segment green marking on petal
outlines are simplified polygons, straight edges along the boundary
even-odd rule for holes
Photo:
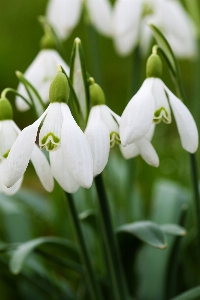
[[[51,151],[56,150],[59,146],[60,138],[59,138],[56,136],[51,132],[50,132],[45,136],[44,136],[40,142],[40,146],[43,150],[44,147],[46,147],[46,150]]]
[[[148,3],[143,3],[142,12],[142,18],[143,18],[149,15],[152,15],[154,12],[152,5]]]
[[[8,156],[10,151],[10,148],[4,155],[3,153],[3,158],[5,158],[5,160]]]
[[[164,107],[161,107],[161,108],[156,111],[155,110],[154,116],[154,120],[153,118],[154,123],[158,123],[157,124],[161,122],[162,120],[165,123],[169,124],[171,121],[171,119],[167,111]]]
[[[114,147],[115,143],[116,144],[120,145],[121,143],[119,134],[116,132],[111,132],[110,135],[110,148]]]

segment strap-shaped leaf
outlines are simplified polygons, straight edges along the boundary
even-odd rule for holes
[[[197,287],[196,287],[185,292],[176,297],[175,297],[170,300],[196,300],[200,299],[200,286],[199,286]]]
[[[182,236],[186,235],[187,232],[186,231],[182,226],[175,224],[163,224],[165,225],[161,225],[160,227],[166,234],[178,236]]]
[[[163,232],[158,225],[152,222],[148,221],[140,221],[142,222],[137,222],[129,224],[124,225],[118,228],[118,233],[123,232],[128,233],[136,237],[147,244],[154,247],[161,249],[165,249],[167,245],[166,243],[165,236]]]
[[[14,274],[19,274],[22,269],[25,262],[28,257],[36,248],[45,244],[52,244],[60,246],[67,248],[67,249],[70,255],[71,254],[78,255],[76,248],[74,247],[72,243],[67,240],[62,238],[52,237],[42,237],[27,242],[20,245],[17,249],[12,252],[10,261],[9,266],[10,264],[10,271]]]
[[[167,59],[170,66],[174,75],[176,76],[177,70],[177,63],[175,57],[171,48],[168,42],[161,32],[155,25],[151,24],[149,25],[157,42],[159,46],[162,50]]]
[[[89,111],[89,90],[87,80],[87,74],[84,57],[84,56],[80,38],[76,38],[74,42],[74,43],[71,56],[70,69],[70,78],[80,106],[80,110],[82,115],[82,117],[86,125]]]

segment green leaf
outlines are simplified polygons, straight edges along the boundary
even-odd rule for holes
[[[157,42],[159,46],[162,50],[167,59],[170,66],[175,76],[177,72],[177,65],[175,57],[171,48],[168,42],[161,32],[155,25],[151,24],[149,25]]]
[[[197,287],[196,287],[185,292],[176,297],[175,297],[170,300],[196,300],[200,299],[200,286],[199,286]]]
[[[9,265],[10,267],[10,271],[14,274],[19,274],[22,269],[25,262],[30,254],[38,247],[42,245],[47,243],[50,244],[56,244],[56,245],[65,247],[68,251],[68,255],[73,254],[77,255],[77,252],[75,247],[67,240],[62,238],[50,237],[40,237],[42,238],[35,239],[22,244],[15,250],[12,252],[10,261]]]
[[[182,236],[186,235],[187,232],[186,231],[182,226],[175,224],[163,224],[165,225],[161,225],[160,228],[166,233],[170,235]]]
[[[148,221],[143,221],[139,222],[136,222],[131,224],[127,224],[122,226],[118,228],[118,232],[125,232],[135,236],[136,237],[147,244],[154,247],[161,249],[165,249],[167,245],[166,246],[166,242],[165,237],[163,232],[158,225],[152,222]]]
[[[86,124],[88,116],[89,110],[89,89],[87,79],[87,74],[82,46],[81,44],[81,40],[77,37],[74,42],[74,43],[71,56],[70,69],[70,78],[80,106],[80,109],[83,121]]]
[[[83,212],[79,214],[79,219],[84,222],[88,224],[93,228],[96,228],[96,217],[95,213],[93,209],[89,209],[85,211],[83,211]]]

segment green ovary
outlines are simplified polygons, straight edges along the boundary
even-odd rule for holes
[[[165,123],[170,123],[170,117],[168,113],[164,107],[161,107],[161,108],[157,110],[154,114],[154,120],[153,118],[154,123],[160,123],[162,121]]]
[[[44,136],[40,142],[40,146],[43,150],[44,147],[46,147],[46,150],[51,151],[55,150],[57,149],[59,145],[60,139],[51,132],[49,133],[45,136]]]

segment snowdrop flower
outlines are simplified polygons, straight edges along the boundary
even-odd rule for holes
[[[19,189],[22,183],[23,179],[23,173],[12,186],[8,188],[4,185],[3,180],[3,176],[6,171],[6,166],[7,158],[12,147],[14,143],[21,131],[12,119],[13,115],[11,106],[9,102],[6,98],[1,98],[0,101],[0,191],[8,195],[12,195],[16,193]],[[45,189],[49,192],[53,190],[54,183],[49,164],[44,154],[40,151],[36,145],[35,145],[32,153],[30,158],[32,162],[38,176]],[[17,166],[18,161],[15,165]]]
[[[111,32],[111,6],[108,0],[50,0],[48,4],[46,13],[48,21],[52,26],[58,36],[62,39],[67,38],[70,34],[79,21],[83,5],[85,5],[91,22],[98,31],[104,35],[110,36]]]
[[[109,152],[111,147],[115,146],[115,143],[120,144],[119,131],[119,123],[120,117],[111,110],[105,103],[105,97],[103,91],[99,85],[91,81],[92,79],[90,78],[91,83],[90,88],[90,99],[93,106],[90,111],[88,122],[87,126],[85,130],[85,134],[87,138],[92,152],[93,160],[93,177],[101,173],[105,167],[108,161]]]
[[[168,124],[171,123],[171,110],[172,110],[178,129],[181,140],[182,146],[187,152],[193,153],[197,150],[198,144],[198,131],[194,120],[191,114],[187,108],[167,87],[160,78],[162,66],[161,61],[158,55],[152,53],[147,62],[147,78],[144,82],[139,90],[136,94],[130,101],[126,107],[122,115],[120,125],[120,136],[122,145],[125,146],[138,141],[146,135],[151,126],[152,122],[158,123],[162,121]]]
[[[157,154],[155,150],[150,141],[151,141],[152,138],[154,133],[155,125],[153,122],[149,130],[146,135],[146,136],[135,142],[128,145],[124,147],[121,144],[120,147],[121,152],[125,159],[128,159],[136,157],[137,155],[141,155],[141,156],[145,161],[147,163],[152,166],[157,167],[159,166],[159,159]]]
[[[47,104],[49,100],[49,87],[52,80],[54,76],[57,65],[61,64],[68,75],[69,73],[69,68],[61,57],[56,50],[50,49],[42,49],[38,54],[34,60],[25,72],[24,76],[34,87],[38,92],[42,99],[45,104]],[[28,105],[21,97],[17,96],[16,99],[16,105],[19,110],[22,111],[29,109]],[[19,83],[17,91],[27,99],[29,99],[27,92],[23,84]],[[38,115],[42,115],[43,111],[42,107],[38,106],[38,101],[35,94],[30,91],[35,103],[36,108],[38,112]]]
[[[147,24],[151,23],[157,26],[161,30],[172,47],[172,49],[177,56],[182,57],[191,57],[195,55],[196,51],[194,23],[178,1],[170,0],[117,0],[113,12],[113,33],[114,43],[119,54],[126,55],[130,53],[135,46],[139,43],[141,47],[142,52],[146,53],[150,45],[151,39],[151,31],[147,25]]]
[[[50,161],[52,174],[64,190],[71,193],[75,192],[80,186],[88,188],[91,186],[93,178],[92,169],[92,157],[90,147],[84,134],[76,123],[67,104],[69,93],[69,88],[67,78],[62,72],[58,72],[51,84],[49,96],[51,103],[38,120],[31,125],[25,128],[19,135],[11,150],[7,161],[6,170],[4,178],[4,182],[6,186],[12,186],[23,174],[27,166],[32,154],[34,148],[39,126],[41,125],[41,129],[39,131],[39,146],[49,151]]]

